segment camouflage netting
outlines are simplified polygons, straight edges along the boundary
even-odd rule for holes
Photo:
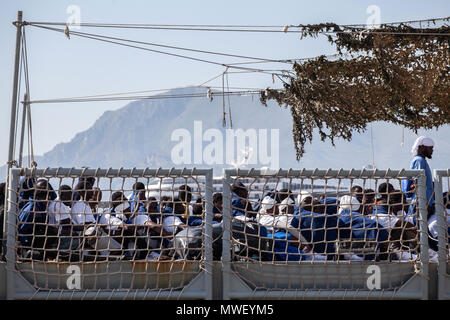
[[[307,141],[312,141],[314,128],[319,131],[322,141],[329,139],[333,145],[336,138],[342,138],[350,142],[354,131],[363,132],[371,121],[386,121],[416,131],[420,128],[430,129],[450,123],[449,86],[449,18],[440,19],[441,27],[431,27],[437,23],[432,19],[426,28],[412,26],[407,24],[383,25],[376,29],[365,29],[360,26],[339,26],[335,24],[325,24],[302,26],[302,37],[315,37],[321,34],[328,34],[328,41],[335,45],[339,54],[337,59],[330,59],[322,55],[316,59],[294,64],[295,75],[284,86],[284,90],[267,90],[261,93],[261,101],[266,105],[268,99],[275,99],[280,106],[290,107],[293,118],[293,135],[298,160],[305,154],[304,146]]]

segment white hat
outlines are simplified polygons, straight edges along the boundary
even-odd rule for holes
[[[346,196],[342,196],[339,200],[339,213],[340,213],[345,210],[348,210],[352,212],[357,211],[360,207],[360,203],[357,199],[356,197],[353,197],[349,195],[344,195]]]
[[[279,211],[281,212],[287,208],[288,206],[289,205],[294,203],[294,202],[291,197],[288,197],[284,199],[281,203],[279,207]]]
[[[260,207],[259,213],[263,214],[267,212],[266,211],[274,207],[275,201],[274,199],[269,196],[265,196],[267,197],[264,197],[261,203],[261,209]]]
[[[297,199],[298,205],[300,205],[306,198],[311,197],[311,198],[313,197],[311,193],[307,191],[303,190],[298,194]]]
[[[434,141],[430,138],[423,136],[419,136],[415,141],[411,149],[411,153],[414,155],[416,155],[418,151],[419,146],[421,146],[421,145],[430,147],[434,146]]]

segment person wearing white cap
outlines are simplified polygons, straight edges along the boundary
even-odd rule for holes
[[[346,196],[342,196],[339,200],[339,205],[338,214],[343,215],[357,215],[361,214],[358,211],[360,207],[360,203],[356,197],[353,197],[349,195],[344,195]]]
[[[278,213],[278,207],[276,203],[275,199],[269,196],[265,196],[262,201],[260,209],[257,215],[257,221],[268,229],[268,231],[273,232],[273,228],[274,222]]]
[[[412,147],[411,152],[414,156],[414,157],[411,163],[410,169],[424,169],[426,177],[426,194],[428,205],[428,216],[432,215],[434,211],[434,206],[433,183],[432,177],[431,170],[425,158],[431,159],[432,157],[434,145],[434,141],[430,138],[423,136],[417,138]],[[416,210],[416,186],[414,181],[410,180],[403,180],[402,183],[402,191],[406,193],[407,198],[411,199],[412,204],[409,209],[408,215],[414,214]]]
[[[270,195],[266,195],[261,202],[261,206],[257,215],[257,220],[261,225],[265,226],[268,231],[271,232],[275,231],[275,229],[287,229],[293,217],[294,205],[295,203],[291,194],[288,190],[283,189]]]

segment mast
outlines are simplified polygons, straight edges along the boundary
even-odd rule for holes
[[[6,192],[9,188],[10,182],[9,172],[12,167],[14,159],[15,132],[16,126],[16,121],[17,103],[18,97],[19,77],[20,55],[22,32],[23,21],[22,20],[22,11],[18,11],[17,16],[17,21],[13,22],[17,29],[16,34],[15,60],[13,82],[13,89],[11,109],[10,133],[9,140],[9,146],[6,178]],[[7,219],[5,217],[4,221],[3,228],[4,235],[6,235],[6,223]],[[5,212],[8,207],[8,196],[5,196]],[[7,191],[6,195],[8,195]]]

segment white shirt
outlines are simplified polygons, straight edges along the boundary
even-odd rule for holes
[[[176,216],[172,215],[169,215],[163,218],[163,223],[162,223],[164,230],[165,230],[169,233],[174,234],[178,225],[183,224],[180,218]]]
[[[146,222],[150,220],[149,216],[146,214],[137,214],[135,218],[133,219],[133,223],[136,225],[140,226],[145,225]]]
[[[367,218],[377,221],[381,226],[392,229],[399,220],[399,218],[393,215],[388,214],[378,213],[379,214],[368,215]]]
[[[108,230],[115,230],[125,222],[121,218],[122,214],[115,215],[110,213],[103,213],[102,215],[101,213],[99,220],[99,224],[103,225],[107,225],[104,227]]]
[[[290,223],[294,217],[294,215],[288,215],[284,214],[280,215],[264,214],[258,214],[257,216],[257,220],[259,224],[263,225],[267,229],[271,231],[273,231],[273,229],[283,229],[287,230],[290,226]]]
[[[430,232],[433,237],[437,239],[438,235],[438,231],[437,218],[435,214],[431,216],[428,221],[428,227]],[[446,208],[447,214],[444,211],[444,215],[446,215],[446,219],[447,225],[445,228],[446,230],[450,224],[450,210]]]
[[[71,217],[70,212],[70,208],[58,199],[55,200],[51,202],[50,202],[47,208],[48,216],[49,220],[49,224],[56,225],[57,225],[63,220],[72,218]]]
[[[303,243],[307,243],[306,239],[302,236],[300,230],[291,226],[291,222],[295,215],[289,214],[283,214],[275,216],[270,214],[258,214],[257,219],[258,223],[264,226],[269,232],[273,232],[273,229],[283,229],[287,231],[292,235]],[[239,217],[234,217],[237,218]]]
[[[78,224],[81,225],[87,223],[95,223],[95,219],[92,213],[92,211],[89,205],[88,205],[82,201],[78,201],[73,204],[71,212],[71,217],[74,223],[74,224]]]

